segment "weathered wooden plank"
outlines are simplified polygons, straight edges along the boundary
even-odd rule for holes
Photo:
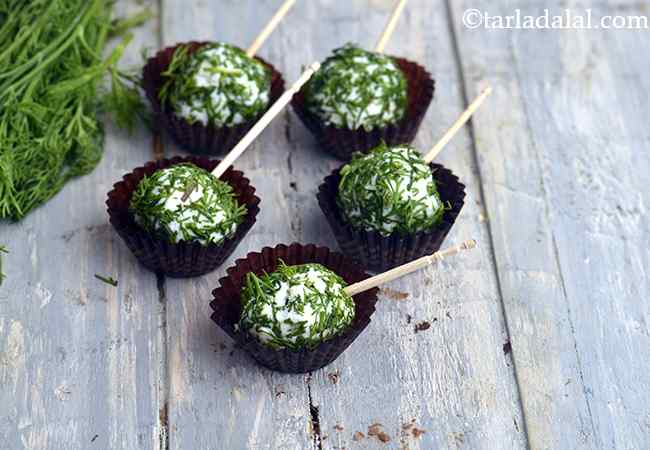
[[[417,421],[403,437],[405,444],[427,448],[466,443],[479,448],[505,442],[516,449],[525,445],[513,373],[503,349],[506,338],[486,228],[480,221],[481,206],[472,199],[450,241],[473,235],[486,244],[478,252],[391,286],[370,329],[338,362],[304,381],[304,377],[272,374],[256,368],[245,355],[228,356],[230,342],[208,322],[210,292],[224,269],[195,281],[167,281],[170,355],[182,362],[171,367],[170,425],[173,431],[172,448],[200,447],[216,442],[235,448],[307,448],[314,445],[324,448],[353,447],[352,434],[380,421],[398,446],[404,422]],[[263,200],[260,221],[234,256],[244,255],[247,250],[295,240],[337,247],[314,198],[319,183],[339,163],[318,150],[312,138],[291,113],[272,125],[239,163],[260,190]],[[291,80],[299,74],[301,65],[324,58],[335,47],[353,39],[372,47],[393,2],[359,1],[353,3],[299,2],[261,52]],[[414,1],[413,10],[428,12],[423,15],[408,11],[390,49],[428,63],[444,89],[424,126],[419,144],[431,144],[462,110],[461,90],[443,4],[432,5]],[[252,1],[228,5],[228,16],[206,5],[165,2],[164,41],[169,44],[188,39],[222,39],[247,44],[273,8],[270,2],[254,5],[265,10],[249,14]],[[464,134],[441,160],[459,173],[469,186],[470,198],[479,192],[468,137]],[[310,413],[318,420],[320,431],[314,437],[307,435]],[[213,355],[205,350],[206,342],[228,348]],[[415,334],[415,324],[428,320],[432,328]],[[371,448],[376,437],[358,443],[359,448]],[[432,29],[422,21],[433,14],[436,22]],[[413,428],[427,432],[415,439]],[[400,302],[401,292],[408,292],[408,299]],[[279,384],[286,393],[276,398]],[[337,373],[341,376],[334,387],[332,381]],[[332,428],[339,425],[345,429],[339,432]]]
[[[650,372],[648,368],[650,348],[648,288],[648,223],[642,219],[650,203],[648,191],[649,141],[646,120],[650,110],[646,101],[648,61],[638,56],[649,52],[647,30],[524,31],[464,29],[460,21],[464,10],[471,7],[497,15],[512,14],[518,6],[524,14],[541,14],[544,8],[562,12],[567,2],[514,2],[462,1],[450,3],[469,97],[478,91],[477,80],[489,79],[496,93],[475,122],[475,145],[496,254],[496,260],[531,447],[539,449],[574,448],[647,448],[650,443]],[[647,15],[648,2],[601,2],[592,5],[594,17],[621,14]],[[582,13],[577,5],[569,3],[575,13]]]
[[[166,280],[169,371],[169,403],[170,449],[206,448],[259,449],[306,449],[314,447],[310,427],[308,387],[304,376],[278,374],[259,367],[244,353],[233,348],[233,342],[210,321],[211,310],[208,304],[219,279],[235,258],[268,245],[296,240],[289,225],[296,213],[289,205],[286,194],[289,189],[284,119],[280,117],[237,163],[256,187],[262,200],[258,222],[230,259],[214,273],[192,280]],[[223,1],[217,6],[211,3],[164,0],[163,5],[163,39],[165,46],[188,40],[222,40],[246,48],[282,1],[252,2]],[[299,74],[299,67],[286,67],[285,58],[274,44],[281,32],[301,17],[300,13],[292,10],[280,28],[261,49],[260,53],[282,71],[289,82]],[[179,152],[170,142],[166,144],[167,155]]]
[[[140,268],[108,224],[104,205],[106,193],[120,176],[150,158],[150,139],[145,129],[129,137],[108,123],[104,159],[93,173],[66,186],[62,192],[19,224],[0,224],[0,242],[7,244],[11,253],[5,257],[4,268],[8,276],[0,290],[0,404],[0,449],[89,449],[93,448],[148,449],[159,448],[159,388],[161,384],[158,367],[159,343],[158,335],[160,309],[155,276]],[[157,45],[153,23],[135,31],[136,36],[122,62],[125,67],[140,63],[139,47]],[[139,11],[144,5],[121,0],[115,5],[118,15]],[[113,288],[95,279],[95,273],[113,276],[119,280],[119,287]],[[156,1],[142,2],[156,10]]]
[[[480,243],[479,249],[387,286],[371,325],[365,334],[332,366],[313,375],[311,386],[312,398],[320,417],[322,448],[381,448],[381,438],[391,438],[388,448],[525,448],[526,439],[509,355],[504,354],[503,347],[508,340],[502,315],[487,228],[481,219],[480,191],[469,136],[463,131],[442,154],[439,161],[458,174],[467,185],[468,196],[465,208],[446,243],[458,242],[474,236]],[[464,109],[461,84],[444,1],[411,0],[386,51],[422,62],[437,79],[437,94],[415,144],[423,151],[431,147]],[[337,2],[336,11],[348,19],[336,37],[342,42],[351,40],[372,48],[395,2],[389,1],[360,1],[346,7]],[[323,241],[324,230],[311,226],[303,230],[303,239]],[[293,159],[297,167],[309,167],[314,156],[305,149]],[[308,183],[309,196],[297,200],[295,204],[312,203],[316,186]],[[301,215],[321,219],[322,215],[315,206]],[[386,435],[368,436],[378,422]],[[319,51],[326,51],[340,43],[327,40]],[[334,243],[327,233],[327,243]]]

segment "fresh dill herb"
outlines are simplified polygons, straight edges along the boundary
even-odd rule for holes
[[[288,266],[282,260],[275,272],[258,277],[252,272],[247,274],[241,296],[243,310],[239,324],[240,328],[255,336],[264,344],[276,349],[287,348],[293,350],[304,348],[312,348],[338,334],[348,328],[354,319],[355,309],[353,299],[342,290],[347,285],[342,278],[330,270],[319,264],[308,264]]]
[[[204,125],[231,126],[258,118],[267,107],[270,100],[271,76],[270,70],[260,62],[247,56],[241,49],[222,43],[214,43],[202,47],[191,54],[186,46],[180,46],[176,51],[168,68],[162,75],[166,79],[159,93],[161,103],[172,109],[176,114],[193,123],[198,122]]]
[[[114,287],[118,287],[118,281],[111,277],[108,277],[97,274],[95,274],[94,277],[105,283],[110,285]]]
[[[377,231],[384,235],[395,233],[406,235],[431,228],[441,220],[445,207],[439,196],[434,178],[428,165],[423,161],[419,152],[408,146],[389,147],[383,144],[372,150],[368,155],[355,154],[352,161],[342,168],[337,202],[346,220],[355,227],[371,231]]]
[[[141,22],[142,16],[134,22],[112,22],[111,13],[114,2],[106,0],[0,0],[0,115],[0,219],[20,220],[32,210],[55,195],[70,179],[89,173],[98,163],[102,155],[103,131],[97,115],[104,106],[104,96],[98,93],[105,74],[116,73],[116,64],[131,36],[127,36],[104,60],[102,55],[110,35],[116,32],[124,34],[128,25]],[[133,109],[135,99],[122,79],[113,81],[112,99],[108,102],[124,111]],[[122,114],[117,122],[126,123],[126,115]],[[115,90],[117,84],[124,89]]]
[[[0,284],[1,286],[3,282],[6,277],[6,276],[3,272],[2,266],[3,262],[2,254],[8,254],[9,252],[5,246],[0,245]]]
[[[104,98],[103,108],[113,116],[119,128],[126,129],[130,135],[138,122],[144,123],[148,128],[152,128],[152,120],[151,115],[143,99],[142,90],[142,81],[138,76],[115,69],[110,70],[111,89]]]
[[[128,32],[131,29],[139,26],[145,23],[149,20],[154,17],[154,13],[150,8],[146,8],[138,13],[132,16],[126,18],[116,19],[112,20],[111,36],[121,36]]]
[[[156,234],[172,243],[183,241],[196,241],[203,245],[219,244],[233,235],[246,214],[246,206],[238,204],[233,188],[227,183],[217,179],[207,171],[189,163],[182,163],[156,172],[139,183],[131,199],[130,208],[138,224],[148,231]],[[183,198],[190,185],[196,186],[185,201]]]
[[[355,130],[361,128],[369,131],[376,127],[381,127],[399,121],[405,114],[407,103],[407,82],[405,76],[391,57],[363,50],[351,44],[347,44],[343,47],[335,50],[333,55],[324,62],[321,68],[308,83],[305,89],[305,98],[308,109],[318,116],[328,125]]]

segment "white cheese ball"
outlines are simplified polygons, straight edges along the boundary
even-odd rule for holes
[[[370,231],[376,231],[385,236],[395,233],[410,234],[429,229],[441,220],[445,209],[440,197],[430,168],[423,160],[419,152],[407,145],[392,147],[381,145],[366,155],[355,154],[352,161],[342,168],[337,202],[344,218],[355,227]]]
[[[392,58],[380,54],[369,52],[349,44],[334,51],[334,55],[327,59],[306,86],[305,97],[307,108],[327,125],[354,130],[361,128],[369,131],[376,127],[381,127],[398,122],[405,115],[407,104],[407,81],[401,70]]]
[[[134,216],[136,223],[148,231],[162,236],[171,243],[178,243],[182,241],[194,241],[204,245],[221,243],[227,238],[233,236],[238,226],[243,220],[246,210],[245,206],[238,205],[232,186],[215,178],[211,173],[191,164],[179,164],[156,172],[152,175],[143,179],[136,188],[130,203],[130,209]],[[195,187],[187,198],[182,200],[191,183]]]
[[[343,291],[346,284],[342,278],[322,265],[316,264],[307,264],[292,266],[281,264],[275,272],[258,277],[252,273],[247,274],[245,285],[242,291],[242,311],[239,327],[254,336],[265,345],[279,349],[286,348],[294,350],[314,347],[340,333],[350,326],[355,316],[355,309],[353,299]]]
[[[267,109],[270,100],[271,78],[271,71],[260,62],[247,56],[242,50],[224,43],[214,43],[205,46],[190,54],[182,52],[182,48],[175,56],[168,71],[169,84],[161,91],[162,100],[169,103],[176,114],[190,122],[223,127],[230,127],[256,119]]]

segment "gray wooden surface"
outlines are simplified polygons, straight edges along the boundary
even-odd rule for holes
[[[19,224],[0,224],[0,243],[10,247],[3,267],[8,276],[0,290],[0,449],[258,449],[567,449],[650,449],[650,227],[647,220],[650,198],[649,64],[650,40],[647,30],[469,30],[460,21],[466,8],[477,8],[493,14],[541,13],[544,8],[594,8],[594,14],[650,14],[648,1],[563,1],[411,0],[387,51],[421,62],[435,75],[438,91],[415,144],[423,150],[431,145],[488,81],[495,88],[493,96],[437,160],[457,173],[467,185],[467,203],[447,243],[476,237],[480,248],[384,287],[371,327],[333,365],[306,376],[277,374],[258,367],[209,321],[210,292],[233,260],[266,245],[296,241],[337,247],[314,198],[319,183],[339,162],[322,153],[291,111],[281,115],[238,163],[263,197],[258,223],[230,260],[214,273],[192,280],[161,279],[141,268],[106,221],[105,194],[120,176],[153,157],[151,136],[142,129],[131,137],[109,125],[104,160],[92,174],[69,184],[58,196]],[[259,52],[293,81],[306,63],[325,58],[331,49],[350,40],[371,48],[392,8],[392,0],[299,0],[285,22]],[[123,64],[127,67],[140,64],[140,51],[194,39],[224,40],[245,47],[281,2],[277,0],[117,0],[118,11],[128,13],[149,5],[157,18],[138,31]],[[96,272],[119,279],[115,289],[92,278]],[[165,141],[165,155],[181,153],[171,142]]]

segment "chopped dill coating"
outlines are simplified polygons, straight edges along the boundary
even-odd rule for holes
[[[233,189],[229,184],[219,180],[208,172],[190,163],[183,163],[158,171],[142,180],[137,187],[130,202],[130,210],[134,215],[135,221],[147,231],[158,235],[172,243],[183,241],[195,241],[205,246],[209,244],[219,244],[233,235],[246,214],[246,207],[238,204]],[[183,201],[184,194],[190,184],[196,186],[187,199]]]
[[[352,161],[342,168],[337,202],[345,219],[356,228],[379,232],[385,236],[393,233],[410,234],[431,228],[440,221],[445,209],[439,195],[430,168],[415,149],[406,145],[391,147],[382,144],[366,155],[355,154]]]
[[[232,126],[258,118],[266,109],[270,101],[271,71],[260,62],[247,56],[243,50],[224,43],[213,43],[205,46],[190,54],[187,48],[182,46],[177,50],[167,71],[162,75],[168,79],[159,94],[163,104],[169,105],[176,114],[192,123],[198,122],[204,125]]]
[[[405,76],[391,57],[363,50],[351,44],[335,50],[333,55],[324,62],[321,68],[307,84],[305,97],[307,108],[322,119],[327,125],[354,130],[364,128],[367,132],[376,127],[381,127],[398,122],[405,114],[407,103],[407,82]]]
[[[352,298],[344,292],[345,281],[335,273],[320,264],[309,264],[288,266],[281,261],[277,271],[259,277],[251,272],[247,274],[241,297],[243,309],[239,324],[240,329],[244,330],[256,337],[262,343],[276,349],[290,349],[295,351],[305,348],[313,348],[322,342],[332,338],[349,327],[355,317],[355,307]]]

